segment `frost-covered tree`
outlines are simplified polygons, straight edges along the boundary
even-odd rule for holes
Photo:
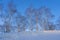
[[[34,11],[32,5],[30,5],[26,10],[27,18],[28,22],[28,26],[30,30],[33,30],[33,20],[32,22],[33,18],[33,13]]]
[[[48,26],[48,22],[51,21],[52,18],[54,17],[53,14],[52,14],[50,9],[46,7],[42,7],[38,10],[40,10],[40,25],[44,28],[42,29],[47,30]]]
[[[12,1],[10,2],[9,2],[7,6],[8,8],[7,7],[7,12],[5,12],[9,14],[8,15],[7,17],[6,15],[8,14],[5,15],[4,19],[5,17],[5,19],[4,23],[6,32],[10,32],[12,30],[10,29],[12,25],[12,18],[14,17],[11,17],[15,14],[13,13],[16,13],[16,8]],[[8,18],[8,22],[7,20]]]
[[[48,23],[49,22],[53,19],[51,18],[54,18],[54,15],[52,14],[50,9],[49,8],[45,8],[45,18],[46,26],[45,28],[46,30],[48,26],[49,28]]]

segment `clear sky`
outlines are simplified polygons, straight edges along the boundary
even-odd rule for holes
[[[60,0],[13,0],[14,2],[17,6],[17,8],[19,11],[20,12],[23,14],[25,11],[28,6],[29,8],[29,6],[32,2],[33,6],[33,7],[38,8],[42,6],[45,6],[51,9],[52,13],[56,16],[56,19],[59,15],[60,17]],[[6,8],[7,3],[11,0],[0,0],[0,3],[4,3],[3,4]]]

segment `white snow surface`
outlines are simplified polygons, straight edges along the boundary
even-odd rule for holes
[[[60,30],[59,32],[55,31],[45,31],[43,32],[39,31],[37,32],[16,32],[4,33],[0,33],[0,40],[60,40]]]

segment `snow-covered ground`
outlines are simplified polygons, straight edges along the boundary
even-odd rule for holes
[[[36,32],[16,32],[4,33],[0,33],[0,40],[60,40],[60,31],[56,32],[58,31],[48,31],[40,32],[42,31],[38,32],[40,31]]]

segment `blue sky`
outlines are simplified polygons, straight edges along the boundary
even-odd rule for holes
[[[52,13],[56,16],[56,19],[59,15],[60,17],[60,0],[13,0],[14,2],[17,6],[17,8],[19,11],[20,12],[23,14],[25,11],[27,7],[30,7],[28,6],[32,3],[34,8],[38,8],[42,6],[45,6],[51,9]],[[3,3],[4,7],[6,7],[8,2],[11,0],[0,0],[0,3]]]

